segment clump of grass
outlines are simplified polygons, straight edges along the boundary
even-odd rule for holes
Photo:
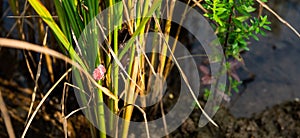
[[[138,75],[143,71],[146,55],[142,55],[136,58],[137,41],[132,38],[139,37],[140,45],[143,45],[144,33],[149,32],[148,24],[150,20],[150,16],[154,14],[159,7],[162,1],[160,0],[156,0],[152,3],[148,0],[138,3],[136,15],[131,9],[136,6],[129,0],[124,9],[122,5],[112,8],[108,11],[110,15],[107,20],[108,28],[106,28],[109,33],[105,41],[105,47],[99,48],[98,45],[97,37],[101,32],[96,31],[91,37],[91,44],[89,47],[96,53],[89,53],[96,56],[95,63],[90,63],[81,59],[75,51],[73,47],[77,47],[81,51],[84,57],[88,48],[77,41],[83,32],[86,25],[92,23],[92,26],[97,27],[97,23],[93,19],[100,11],[100,9],[111,7],[118,2],[113,0],[103,1],[93,0],[84,2],[70,1],[64,1],[54,0],[56,11],[58,15],[60,26],[56,24],[49,12],[41,2],[37,0],[29,0],[30,4],[45,22],[52,30],[61,44],[67,51],[69,56],[81,66],[84,70],[89,72],[95,68],[92,67],[102,64],[107,68],[107,74],[113,73],[112,78],[108,74],[104,80],[99,80],[97,84],[106,86],[110,92],[104,93],[113,98],[114,99],[108,101],[110,110],[114,111],[116,113],[119,111],[118,106],[118,102],[114,97],[118,96],[118,77],[119,67],[123,65],[118,64],[118,66],[112,67],[111,62],[120,60],[129,49],[131,52],[128,69],[127,68],[128,79],[126,80],[128,83],[128,90],[125,94],[125,107],[124,116],[125,120],[129,121],[133,111],[133,106],[127,106],[134,104],[137,93],[142,93],[145,89],[145,78],[144,73],[142,76]],[[138,16],[144,17],[135,19],[127,23],[128,31],[131,36],[131,38],[124,47],[123,51],[119,51],[119,31],[122,27],[122,18],[113,18],[116,17],[122,17],[124,11],[125,12],[129,13],[129,17]],[[106,137],[105,128],[112,128],[105,125],[113,125],[112,122],[114,122],[113,118],[110,120],[111,124],[105,124],[104,111],[103,106],[98,106],[93,113],[89,113],[88,115],[96,114],[96,119],[102,129],[103,127],[105,132],[100,132],[100,137]],[[79,72],[72,78],[75,79],[79,88],[84,88],[83,80]],[[96,97],[100,103],[104,103],[105,99],[102,93],[102,89],[99,89],[98,94]],[[125,121],[123,127],[123,132],[122,136],[126,138],[129,127],[129,123]],[[163,62],[160,66],[160,75],[163,75],[163,72],[166,59],[165,57],[161,57]],[[164,31],[167,37],[170,31],[170,21],[168,21]],[[84,104],[87,103],[85,95],[81,95]],[[166,46],[164,46],[163,52],[167,52]],[[106,3],[101,6],[97,6],[99,4]],[[71,45],[74,41],[76,45]],[[110,54],[106,52],[110,50]],[[139,89],[135,88],[139,85]],[[77,69],[72,71],[77,72]]]

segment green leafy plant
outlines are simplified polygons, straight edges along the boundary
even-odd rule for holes
[[[241,52],[245,51],[249,51],[248,42],[251,38],[259,41],[258,34],[265,36],[266,34],[264,30],[270,31],[272,29],[267,25],[272,24],[268,20],[266,15],[262,16],[260,14],[258,18],[253,15],[256,10],[255,6],[254,8],[255,1],[251,0],[205,0],[203,6],[209,11],[203,15],[212,20],[212,24],[215,28],[215,31],[220,41],[223,46],[226,59],[232,58],[232,57],[242,62]],[[229,75],[228,79],[230,85],[226,93],[231,96],[231,92],[232,88],[235,92],[238,92],[238,86],[242,83],[232,77],[231,76],[229,71]],[[226,70],[230,71],[230,64],[228,61],[226,64]],[[209,91],[205,91],[204,97],[208,97],[210,93]]]
[[[251,37],[258,41],[257,34],[265,35],[265,32],[261,29],[270,30],[272,29],[268,25],[271,23],[267,20],[267,16],[259,16],[259,18],[253,17],[253,12],[257,10],[254,8],[254,4],[255,4],[253,0],[228,0],[230,1],[222,0],[206,0],[204,5],[209,11],[209,13],[203,14],[214,22],[215,29],[221,43],[225,49],[225,53],[226,57],[233,57],[239,60],[241,51],[248,51],[249,49],[247,42]]]

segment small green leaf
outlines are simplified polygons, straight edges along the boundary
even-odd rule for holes
[[[250,15],[243,7],[245,6],[240,7],[242,6],[238,6],[237,5],[236,10],[243,15],[245,15],[250,16]]]
[[[271,31],[271,28],[269,26],[265,25],[264,24],[263,28],[269,31]]]
[[[252,34],[251,33],[251,37],[255,39],[257,41],[259,41],[259,39],[256,35]]]
[[[266,36],[266,33],[264,31],[260,30],[260,32],[259,32],[262,36]]]
[[[217,13],[215,14],[219,15],[223,14],[227,9],[225,8],[216,8]]]
[[[251,50],[247,47],[242,48],[247,51]]]
[[[257,26],[257,28],[255,28],[255,32],[257,35],[260,31],[260,30]]]
[[[209,17],[209,14],[205,13],[206,14],[202,14],[204,15],[202,16]]]
[[[247,6],[249,7],[245,7],[245,10],[250,13],[255,11],[257,9],[251,6]]]
[[[234,49],[238,48],[238,43],[234,43],[232,46],[233,50]]]
[[[223,26],[224,24],[220,19],[218,16],[214,15],[213,18],[220,26]]]
[[[238,20],[241,22],[243,22],[249,18],[249,16],[241,16],[234,18]]]

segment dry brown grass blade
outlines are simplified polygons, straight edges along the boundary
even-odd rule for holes
[[[87,102],[86,106],[84,106],[75,110],[74,110],[70,113],[67,115],[65,115],[65,99],[67,98],[66,94],[67,86],[72,87],[75,89],[77,89],[81,91],[85,94],[88,95],[86,92],[78,87],[67,82],[65,82],[64,85],[63,91],[63,95],[61,100],[62,110],[62,117],[63,127],[65,135],[65,138],[69,137],[68,136],[68,126],[67,119],[72,115],[81,110],[88,108],[88,106],[90,103],[92,99],[92,97],[90,97],[88,102]]]
[[[61,110],[62,114],[61,112],[62,116],[63,119],[65,115],[64,111],[65,113],[65,96],[67,100],[67,96],[66,93],[68,92],[66,92],[68,88],[67,87],[66,81],[64,84],[63,92],[61,100],[61,104],[62,108]],[[63,127],[65,135],[65,138],[67,138],[68,134],[67,121],[67,119],[65,119],[61,122],[63,122]]]
[[[14,129],[13,129],[11,121],[9,116],[8,111],[6,107],[5,103],[3,99],[1,89],[0,91],[0,108],[2,115],[1,115],[3,118],[8,134],[10,138],[15,138],[15,136]]]
[[[200,109],[203,114],[211,123],[217,127],[219,126],[208,116],[208,115],[204,110],[198,101],[197,98],[194,93],[190,86],[186,76],[179,65],[177,61],[177,60],[172,52],[172,50],[169,45],[165,38],[161,29],[158,19],[154,16],[154,20],[156,25],[159,26],[158,29],[158,30],[160,33],[161,37],[166,45],[171,55],[171,56],[174,60],[175,65],[177,66],[180,72],[181,73],[184,80],[184,81],[188,87],[189,90],[197,105]]]
[[[52,60],[50,56],[47,54],[45,54],[45,58],[48,71],[48,74],[49,72],[51,82],[54,83],[54,76],[52,64]],[[43,46],[46,47],[47,47],[47,43],[46,45],[47,40],[48,32],[47,34],[48,30],[48,27],[46,27],[45,35],[43,41]],[[42,24],[40,25],[41,30],[44,30],[41,28],[43,28]],[[41,21],[41,23],[43,22],[42,21],[40,18],[39,21]]]
[[[120,116],[121,112],[125,110],[127,108],[129,107],[127,106],[133,106],[137,108],[143,115],[145,123],[145,127],[147,136],[147,138],[150,138],[150,136],[148,124],[146,114],[144,110],[138,106],[134,104],[129,104],[124,106],[123,106],[118,113],[118,117],[119,116]],[[116,128],[115,137],[117,138],[118,136],[118,127],[119,117],[117,118],[116,122],[116,126],[115,124]]]
[[[29,50],[42,53],[44,54],[48,54],[56,58],[63,60],[77,68],[80,71],[98,88],[104,92],[107,96],[115,100],[119,100],[117,99],[119,98],[112,93],[106,88],[98,84],[89,73],[82,68],[79,64],[66,56],[54,50],[37,45],[33,44],[23,41],[10,39],[4,38],[0,38],[0,46],[11,48],[22,49]]]
[[[164,109],[162,100],[161,102],[160,100],[160,106],[162,118],[164,129],[166,137],[167,138],[169,138],[169,136],[168,133],[169,135],[168,128],[167,121],[166,121]]]
[[[54,74],[52,65],[52,61],[51,57],[47,54],[46,53],[45,58],[46,62],[48,71],[50,78],[51,82],[54,83]],[[47,47],[47,45],[44,45],[44,47]]]
[[[136,84],[138,77],[139,65],[139,61],[138,57],[135,57],[134,62],[132,68],[133,68],[132,73],[132,82],[130,82],[130,84],[128,92],[126,93],[125,94],[126,99],[125,104],[129,104],[132,105],[134,104],[136,99],[135,98],[135,92],[137,91],[136,88]],[[129,127],[131,118],[133,111],[133,106],[129,106],[125,109],[124,118],[125,118],[123,128],[123,135],[121,136],[128,136]]]
[[[34,75],[30,65],[28,57],[25,51],[24,50],[22,51],[25,58],[26,65],[32,80],[34,80]]]
[[[28,121],[28,123],[26,125],[21,137],[24,138],[29,128],[29,127],[35,116],[38,112],[41,107],[48,97],[56,87],[68,74],[69,73],[71,72],[71,68],[65,72],[61,77],[48,91],[42,99],[36,108]]]
[[[131,13],[131,12],[128,8],[125,0],[122,0],[123,5],[124,7],[124,11],[125,17],[127,21],[131,21],[129,20],[133,18],[130,18],[129,13]],[[127,24],[129,29],[128,29],[131,36],[133,33],[133,27],[132,22],[128,22]]]
[[[161,29],[160,28],[159,26],[159,30],[161,37],[161,39],[162,37],[165,44],[166,44],[169,51],[171,55],[171,56],[174,60],[175,65],[177,66],[180,72],[181,73],[185,83],[187,84],[189,90],[197,105],[200,109],[201,111],[204,115],[211,123],[217,127],[219,126],[208,116],[208,115],[204,110],[198,101],[197,98],[194,93],[190,86],[186,76],[182,70],[180,66],[177,61],[177,60],[172,52],[172,50],[168,44],[168,43],[164,37],[165,36],[161,34],[163,34]],[[157,25],[160,26],[159,23],[157,19],[158,18],[154,18],[154,20]]]
[[[267,5],[265,3],[260,0],[255,0],[260,4],[266,9],[274,15],[278,20],[284,24],[289,28],[300,38],[300,35],[298,31],[291,25],[285,20],[274,11]]]
[[[18,18],[20,19],[17,19],[15,23],[11,28],[6,37],[8,37],[12,32],[17,25],[18,27],[18,33],[19,37],[21,40],[25,40],[25,34],[23,28],[23,18]],[[20,13],[19,8],[20,10],[19,6],[20,8],[19,3],[20,5],[19,1],[15,1],[15,4],[13,1],[9,1],[10,7],[15,7],[11,9],[14,15],[18,16],[21,15],[19,16],[24,16],[25,13],[29,6],[28,7],[27,1],[28,0],[26,0],[23,8],[24,9],[20,15]]]
[[[218,126],[204,110],[197,99],[196,95],[193,93],[195,93],[192,89],[188,81],[187,77],[183,71],[177,60],[174,55],[171,51],[172,51],[170,47],[166,41],[165,38],[164,41],[167,45],[167,47],[170,52],[171,57],[174,59],[174,62],[177,67],[178,67],[180,74],[181,72],[182,77],[188,88],[191,94],[194,99],[194,100],[201,111],[204,115],[211,123],[217,127],[218,127]],[[163,36],[161,37],[164,38]]]
[[[35,85],[34,90],[32,94],[32,98],[30,106],[28,113],[27,118],[25,122],[26,125],[27,123],[33,108],[36,97],[36,93],[39,86],[38,85],[38,81],[40,77],[41,71],[42,55],[41,53],[40,55],[40,59],[38,65],[36,76],[34,82],[35,80]]]
[[[201,2],[204,0],[195,1],[197,0],[192,0],[195,4],[196,5],[205,13],[209,13],[208,12],[201,4]]]

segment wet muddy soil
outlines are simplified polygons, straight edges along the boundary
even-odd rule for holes
[[[202,128],[196,128],[197,124],[195,123],[199,116],[195,113],[175,132],[172,133],[172,137],[195,137],[199,138],[214,137],[243,138],[251,138],[272,137],[276,137],[295,138],[300,137],[300,103],[299,99],[292,101],[273,106],[272,108],[267,109],[260,113],[249,118],[236,118],[225,108],[221,108],[213,118],[217,123],[220,127],[216,127],[211,124],[207,125]]]
[[[249,118],[236,118],[227,110],[229,108],[221,107],[213,118],[220,127],[216,127],[211,124],[209,124],[201,128],[197,127],[200,115],[200,110],[194,110],[188,119],[184,121],[180,127],[169,135],[169,137],[193,137],[197,138],[206,137],[224,137],[233,138],[247,137],[251,138],[270,137],[285,137],[296,138],[300,136],[300,103],[299,99],[295,99],[294,101],[286,102],[265,110],[264,111]],[[61,111],[53,107],[60,106],[60,104],[54,105],[56,101],[50,101],[42,106],[42,110],[40,110],[33,122],[27,134],[27,137],[64,137],[61,119]],[[28,108],[31,100],[27,94],[23,92],[9,89],[6,87],[1,86],[0,88],[10,115],[15,133],[17,137],[20,137],[24,129],[24,123],[26,120]],[[90,125],[86,118],[81,113],[77,113],[70,117],[68,123],[68,137],[91,137],[89,128],[87,127]],[[0,137],[8,137],[3,118],[0,118]]]

